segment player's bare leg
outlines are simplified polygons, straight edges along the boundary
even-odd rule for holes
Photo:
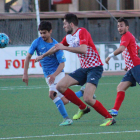
[[[100,114],[105,117],[105,122],[99,126],[104,126],[111,125],[115,123],[116,123],[116,122],[112,116],[110,115],[106,109],[98,100],[94,99],[93,98],[94,92],[95,94],[96,87],[95,85],[91,83],[87,83],[86,86],[83,97],[84,101],[92,107]]]
[[[67,75],[62,79],[60,80],[56,87],[58,91],[65,95],[65,97],[80,108],[81,111],[82,109],[82,112],[87,111],[84,113],[88,113],[90,110],[91,109],[87,107],[75,94],[72,90],[67,87],[70,87],[72,85],[77,85],[79,84],[77,80],[73,79],[71,76]]]

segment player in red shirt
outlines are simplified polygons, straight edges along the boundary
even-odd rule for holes
[[[73,103],[80,107],[78,113],[73,116],[74,121],[75,120],[80,119],[84,114],[89,112],[90,108],[85,105],[75,94],[69,87],[73,85],[84,85],[86,82],[86,85],[83,97],[84,101],[92,107],[100,114],[105,117],[105,119],[104,123],[99,126],[107,126],[116,123],[115,119],[114,119],[99,101],[92,98],[94,94],[98,84],[99,80],[102,76],[103,68],[101,60],[97,50],[92,40],[90,33],[84,28],[79,28],[78,25],[78,19],[76,15],[71,13],[69,13],[64,16],[63,27],[65,30],[67,34],[62,41],[62,42],[57,44],[51,49],[47,52],[41,56],[37,57],[36,60],[37,61],[43,58],[44,57],[49,55],[59,50],[64,50],[75,53],[77,54],[80,60],[81,66],[82,67],[78,69],[68,75],[67,75],[62,79],[60,81],[57,85],[57,90],[62,93],[65,97]]]
[[[140,59],[138,56],[138,46],[136,43],[135,38],[129,31],[129,24],[127,20],[123,18],[119,18],[121,19],[118,19],[118,30],[121,36],[122,36],[121,39],[120,47],[117,49],[106,58],[105,62],[108,64],[110,63],[108,63],[110,59],[110,58],[119,54],[122,53],[125,60],[126,68],[127,68],[127,72],[124,76],[122,80],[119,84],[117,88],[117,95],[114,106],[109,112],[112,116],[116,116],[118,115],[118,111],[124,99],[125,95],[125,91],[131,86],[136,86],[136,81],[140,86]]]

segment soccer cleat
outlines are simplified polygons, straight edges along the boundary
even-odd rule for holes
[[[116,122],[114,118],[108,118],[106,119],[105,119],[103,124],[99,125],[102,126],[109,126],[115,124]]]
[[[65,126],[70,125],[74,122],[70,119],[64,119],[64,121],[58,126]]]
[[[85,114],[91,111],[90,110],[90,109],[87,105],[86,109],[81,110],[80,108],[77,113],[77,115],[76,113],[73,117],[73,120],[75,120],[79,119]]]
[[[118,115],[118,111],[114,109],[111,109],[107,111],[109,112],[111,116],[116,117]]]
[[[80,90],[82,93],[83,94],[84,94],[85,86],[82,86]],[[96,99],[96,95],[94,93],[93,98],[94,99]]]

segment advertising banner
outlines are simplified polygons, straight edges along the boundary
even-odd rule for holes
[[[23,47],[7,47],[3,49],[0,49],[0,55],[1,57],[0,62],[0,75],[22,75],[24,70],[24,64],[25,60],[29,47],[25,46],[26,47],[22,46]],[[64,52],[65,56],[67,61],[66,61],[64,70],[65,70],[66,73],[69,73],[73,71],[80,66],[79,60],[76,54],[65,51]],[[39,62],[36,62],[35,64],[35,59],[37,56],[36,51],[32,56],[32,57],[29,64],[28,74],[43,74],[43,71]]]
[[[7,47],[3,49],[0,49],[0,58],[1,56],[0,63],[0,75],[22,75],[23,73],[24,68],[24,64],[27,52],[29,47]],[[28,74],[41,74],[43,73],[40,63],[35,63],[35,59],[37,55],[36,52],[32,57],[30,61],[28,72]]]
[[[119,44],[100,44],[100,56],[102,61],[104,65],[103,68],[104,66],[104,71],[119,71],[124,70],[125,66],[125,62],[123,57],[122,54],[120,54],[111,58],[109,62],[109,65],[105,63],[105,60],[109,54],[115,51],[119,46]]]
[[[0,49],[0,58],[1,56],[0,63],[0,75],[23,75],[24,65],[25,60],[29,46],[24,46],[20,47],[7,47],[3,49]],[[102,61],[104,65],[103,64],[104,71],[120,71],[124,70],[125,66],[125,63],[121,53],[120,54],[111,58],[108,66],[105,62],[105,60],[108,55],[116,50],[119,46],[119,44],[95,44],[96,47],[98,51]],[[64,71],[67,73],[73,72],[75,70],[80,67],[80,64],[79,59],[75,53],[71,53],[67,51],[64,51],[64,52],[66,59]],[[32,57],[30,61],[28,72],[28,74],[43,74],[43,72],[41,66],[39,62],[35,63],[35,59],[37,56],[36,52],[35,52]]]

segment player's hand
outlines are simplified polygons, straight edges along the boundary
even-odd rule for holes
[[[57,44],[55,44],[55,50],[64,50],[65,48],[65,46],[63,44],[59,43]]]
[[[24,74],[22,78],[22,81],[26,83],[27,87],[28,85],[28,75]]]
[[[52,73],[52,75],[48,75],[49,81],[49,83],[50,85],[54,83],[55,79],[55,77]]]
[[[43,57],[42,54],[41,56],[37,56],[35,60],[35,62],[36,62],[40,61]]]
[[[126,67],[124,69],[126,72],[128,68]]]
[[[108,56],[105,60],[105,63],[109,65],[110,56],[109,58]]]

